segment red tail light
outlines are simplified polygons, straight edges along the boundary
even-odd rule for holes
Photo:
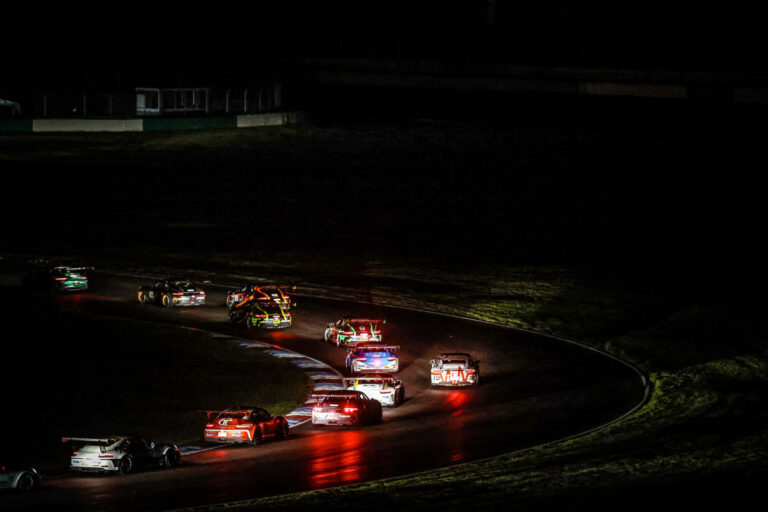
[[[317,412],[321,412],[322,411],[322,407],[320,405],[316,405],[315,407],[314,405],[313,411]]]
[[[72,454],[72,456],[77,456],[78,454],[77,450],[76,452],[75,450]]]
[[[387,357],[388,361],[394,361],[398,359],[395,357],[388,357],[388,359]]]
[[[343,412],[350,413],[354,412],[358,410],[356,407],[345,407]]]
[[[99,456],[100,460],[102,458],[114,458],[115,455],[113,454],[100,454]]]
[[[181,296],[185,294],[182,292],[173,292],[173,295],[176,296]]]
[[[56,277],[55,280],[58,281],[65,281],[68,279],[65,277]]]
[[[212,424],[206,424],[206,428],[213,428],[214,425]]]
[[[201,291],[198,292],[199,295],[205,295],[205,292],[201,290]]]

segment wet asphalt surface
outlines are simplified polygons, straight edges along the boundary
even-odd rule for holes
[[[137,303],[136,288],[152,280],[91,272],[91,289],[87,293],[53,296],[58,308],[86,313],[119,317],[153,322],[198,328],[271,343],[313,357],[344,371],[345,350],[322,340],[325,324],[347,313],[387,319],[386,343],[400,345],[401,379],[406,385],[406,401],[396,409],[385,408],[382,424],[357,428],[298,426],[288,440],[253,446],[227,446],[184,456],[181,466],[172,470],[152,470],[124,476],[75,474],[46,480],[39,490],[29,495],[0,492],[0,509],[31,508],[93,510],[163,510],[343,485],[415,472],[490,457],[572,435],[604,423],[635,407],[645,393],[637,372],[601,354],[565,342],[507,328],[433,314],[331,300],[296,296],[297,306],[293,309],[294,327],[280,331],[246,330],[243,326],[229,324],[223,302],[225,289],[207,285],[207,305],[199,308],[170,308]],[[442,351],[468,352],[481,361],[481,385],[471,389],[432,389],[429,384],[429,360]],[[2,280],[14,283],[22,274],[5,270]]]

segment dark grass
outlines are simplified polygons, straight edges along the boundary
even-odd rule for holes
[[[3,356],[0,360],[4,382],[0,394],[3,403],[0,443],[4,457],[19,458],[44,469],[61,469],[67,462],[60,438],[64,436],[95,437],[136,433],[156,441],[182,444],[201,443],[206,416],[198,411],[221,409],[236,403],[260,405],[274,414],[284,414],[303,403],[311,386],[303,372],[288,363],[253,350],[247,350],[193,331],[152,323],[138,322],[61,310],[48,295],[22,292],[18,287],[2,287],[2,315],[4,330]]]

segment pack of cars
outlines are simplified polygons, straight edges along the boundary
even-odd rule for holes
[[[346,368],[350,377],[344,378],[344,389],[328,391],[319,396],[312,409],[312,425],[343,425],[354,426],[374,424],[383,421],[382,407],[397,407],[405,401],[405,384],[394,375],[400,370],[399,345],[384,345],[382,332],[387,320],[346,315],[326,325],[324,340],[347,348]],[[114,436],[109,438],[65,438],[61,439],[78,445],[70,457],[70,468],[74,471],[89,471],[126,474],[143,467],[174,467],[182,461],[178,446],[171,444],[158,444],[138,436]],[[254,406],[233,406],[219,411],[206,411],[207,419],[203,433],[203,441],[211,443],[259,443],[269,438],[282,439],[289,437],[289,425],[285,417],[272,415],[265,409]],[[292,326],[290,287],[276,285],[262,286],[253,283],[226,292],[225,304],[229,309],[229,321],[245,324],[249,328],[283,328]],[[165,278],[139,288],[136,295],[140,303],[153,303],[165,306],[203,306],[207,296],[199,282],[184,278]],[[434,386],[471,386],[479,384],[479,362],[466,353],[452,352],[440,354],[430,362],[430,383]],[[84,272],[93,267],[76,267],[56,266],[38,272],[32,277],[25,277],[28,283],[44,283],[58,291],[83,290],[89,286]],[[40,485],[40,476],[33,468],[1,466],[0,486],[28,490]]]

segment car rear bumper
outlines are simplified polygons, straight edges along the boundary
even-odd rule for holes
[[[355,424],[355,420],[352,416],[344,415],[332,415],[325,413],[313,413],[312,420],[312,425],[335,425],[350,426]]]

